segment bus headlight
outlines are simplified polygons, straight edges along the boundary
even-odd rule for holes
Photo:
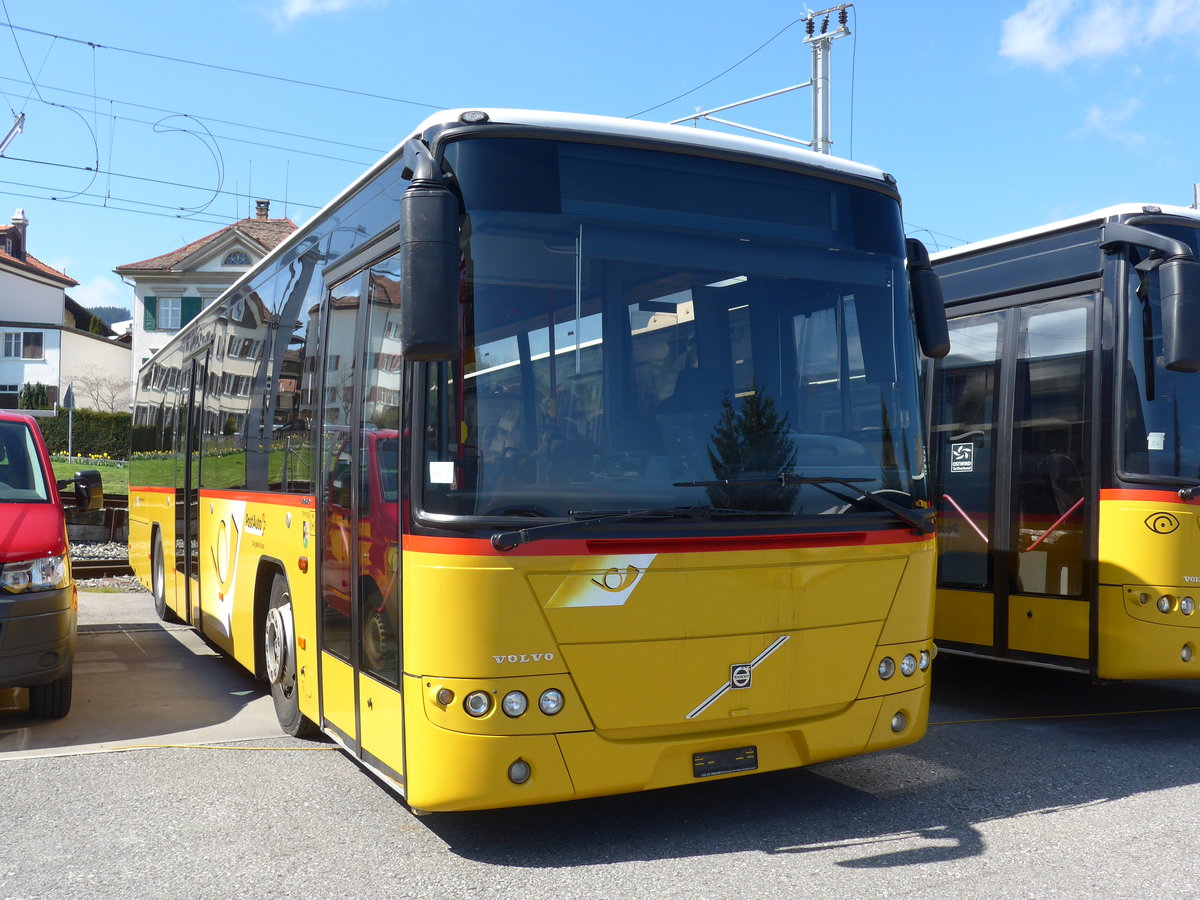
[[[1186,596],[1181,598],[1179,606],[1181,613],[1186,616],[1192,615],[1195,611],[1195,606],[1196,606],[1194,598],[1190,596]]]
[[[901,659],[900,668],[902,674],[907,677],[913,675],[917,669],[917,661],[915,656],[911,654],[907,654]]]
[[[922,650],[920,654],[919,665],[919,669],[923,672],[929,669],[931,659],[928,651]]]
[[[896,667],[894,660],[890,657],[885,657],[880,660],[878,667],[878,675],[883,680],[888,680],[894,675]]]
[[[6,592],[15,594],[65,588],[69,582],[69,569],[66,555],[6,563],[0,570],[0,585]]]
[[[506,694],[501,703],[502,710],[508,717],[515,718],[521,716],[526,712],[528,706],[528,702],[525,694],[520,691],[514,690]]]
[[[485,715],[490,711],[492,704],[491,696],[486,691],[473,691],[465,697],[463,705],[466,712],[472,717],[479,718]]]
[[[1157,602],[1157,607],[1160,612],[1164,614],[1170,613],[1174,607],[1175,604],[1173,595],[1162,595]]]
[[[540,695],[538,703],[540,711],[546,715],[555,715],[562,710],[564,703],[563,693],[556,689],[547,689]]]

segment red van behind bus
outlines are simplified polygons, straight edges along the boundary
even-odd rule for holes
[[[82,471],[60,485],[55,480],[42,434],[32,417],[0,410],[0,688],[29,687],[29,712],[34,718],[58,718],[70,710],[76,634],[77,594],[71,573],[65,514],[58,487],[74,486],[74,505],[81,510],[99,509],[103,502],[101,478],[95,470]]]

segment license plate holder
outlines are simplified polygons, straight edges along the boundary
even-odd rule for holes
[[[756,770],[758,766],[757,747],[754,745],[693,754],[693,774],[696,779]]]

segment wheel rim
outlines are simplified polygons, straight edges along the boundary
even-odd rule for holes
[[[269,610],[266,622],[264,643],[266,670],[269,681],[273,684],[282,684],[287,671],[290,648],[288,621],[283,607],[276,607]]]
[[[162,603],[165,598],[163,565],[162,563],[161,544],[156,543],[153,565],[153,587],[154,597],[157,602]]]

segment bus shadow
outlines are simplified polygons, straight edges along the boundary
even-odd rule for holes
[[[76,653],[72,709],[65,718],[40,721],[29,716],[25,690],[0,693],[0,759],[102,752],[145,746],[218,742],[278,736],[280,732],[271,700],[259,682],[208,645],[190,628],[157,624],[130,624],[80,629]]]
[[[939,659],[928,736],[911,747],[793,770],[646,793],[517,810],[431,816],[423,820],[458,855],[478,861],[521,867],[565,867],[755,851],[770,854],[819,854],[822,862],[859,870],[911,866],[984,855],[986,846],[981,825],[998,820],[1044,815],[1200,781],[1200,762],[1193,753],[1200,735],[1200,684],[1169,682],[1096,685],[1079,675],[943,657]]]

